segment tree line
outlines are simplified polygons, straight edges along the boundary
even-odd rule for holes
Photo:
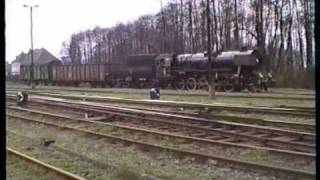
[[[98,27],[75,33],[66,41],[62,43],[61,56],[64,63],[71,64],[96,63],[123,63],[127,55],[132,54],[155,53],[189,53],[202,52],[206,50],[208,44],[207,37],[208,19],[210,19],[211,46],[213,51],[224,50],[237,50],[245,48],[257,48],[264,58],[269,61],[268,70],[278,73],[297,70],[301,70],[312,66],[314,59],[314,2],[310,0],[210,0],[210,18],[208,18],[206,8],[207,0],[170,0],[163,2],[160,0],[161,8],[160,12],[153,15],[144,15],[132,22],[126,24],[120,23],[112,27],[106,28]]]

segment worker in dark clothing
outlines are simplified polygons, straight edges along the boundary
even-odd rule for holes
[[[160,99],[160,88],[159,81],[157,80],[155,80],[153,84],[151,89],[150,90],[150,99]]]
[[[22,106],[26,104],[28,99],[28,94],[24,92],[18,92],[17,97],[17,106]]]

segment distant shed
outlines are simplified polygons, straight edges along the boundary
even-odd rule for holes
[[[62,64],[60,60],[58,59],[44,48],[40,48],[42,49],[35,49],[33,54],[34,58],[34,79],[35,81],[48,82],[53,78],[51,76],[52,72],[52,66]],[[30,80],[31,60],[31,53],[29,52],[21,62],[20,73],[20,79],[25,80]]]

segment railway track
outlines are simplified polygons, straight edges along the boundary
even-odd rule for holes
[[[245,98],[272,99],[293,100],[315,100],[315,97],[310,96],[310,94],[302,94],[297,95],[281,96],[277,95],[277,96],[272,95],[258,94],[251,94],[239,93],[235,94],[233,93],[229,94],[217,92],[217,97],[232,98]],[[114,93],[121,94],[137,94],[144,95],[149,93],[148,90],[138,90],[140,91],[126,90],[119,89],[117,90],[107,89],[103,89],[81,88],[61,88],[51,87],[49,88],[51,89],[38,87],[37,90],[39,90],[43,92],[48,91],[46,92],[59,91],[80,92],[102,93],[106,93],[110,94]],[[191,96],[189,95],[195,96],[204,97],[208,96],[207,93],[195,92],[185,92],[181,93],[177,92],[162,92],[161,94],[165,95],[176,96]],[[31,92],[36,92],[30,88],[26,88],[23,90],[27,90]],[[15,88],[10,88],[7,90],[21,90],[23,89]],[[281,95],[284,94],[283,92]]]
[[[59,106],[66,109],[71,109],[83,112],[105,115],[106,117],[111,116],[123,124],[140,126],[144,124],[149,128],[156,128],[166,130],[172,132],[184,132],[184,135],[192,135],[195,137],[206,137],[207,139],[224,141],[241,143],[246,142],[259,143],[260,146],[269,147],[275,147],[290,150],[312,153],[315,151],[315,134],[309,133],[285,130],[254,125],[249,125],[237,123],[218,121],[213,121],[201,118],[197,118],[188,116],[183,116],[170,114],[136,110],[132,109],[109,106],[104,106],[90,105],[79,102],[79,103],[62,101],[49,101],[41,99],[35,102],[38,103],[53,107]],[[100,120],[111,121],[107,118],[104,118]]]
[[[111,105],[113,106],[121,108],[128,108],[145,111],[150,111],[152,112],[174,114],[186,116],[190,116],[203,118],[216,120],[220,120],[229,122],[233,122],[249,124],[253,124],[265,126],[278,127],[296,130],[300,130],[310,132],[315,132],[315,125],[311,123],[291,122],[287,121],[273,120],[268,120],[260,118],[249,117],[245,117],[239,116],[211,114],[207,113],[195,112],[190,112],[175,110],[156,109],[152,108],[152,109],[144,107],[130,106],[123,105],[119,106],[115,105]]]
[[[109,123],[105,122],[98,121],[94,118],[88,119],[81,118],[77,118],[49,113],[39,111],[30,109],[24,109],[12,107],[7,107],[7,109],[21,111],[43,116],[41,117],[51,117],[60,118],[73,121],[76,121],[76,123],[89,125],[91,126],[95,126],[99,129],[99,126],[105,126],[122,129],[130,131],[134,131],[148,134],[152,134],[160,136],[165,136],[173,138],[178,138],[191,141],[213,145],[219,145],[223,146],[230,147],[253,149],[257,149],[265,151],[268,151],[280,154],[288,155],[299,156],[306,158],[311,159],[315,158],[315,154],[311,153],[298,152],[278,149],[272,148],[262,147],[250,145],[236,143],[213,140],[208,139],[199,137],[194,137],[191,135],[183,135],[183,133],[174,133],[158,131],[139,127],[133,127],[129,125],[125,125]],[[158,130],[162,130],[161,126]]]
[[[101,106],[110,105],[114,107],[122,108],[139,110],[143,111],[147,111],[159,113],[175,114],[177,115],[197,117],[208,119],[215,121],[220,120],[230,122],[232,122],[250,124],[275,127],[279,128],[279,127],[288,129],[304,131],[309,132],[315,132],[315,124],[309,123],[294,122],[275,120],[266,120],[261,118],[247,117],[240,116],[224,115],[206,113],[198,112],[190,112],[182,111],[176,108],[175,107],[176,110],[165,109],[155,108],[140,107],[135,105],[135,106],[122,105],[106,104],[98,104]],[[86,102],[87,104],[90,102]],[[96,104],[98,103],[93,103]]]
[[[31,94],[41,96],[47,96],[56,98],[60,98],[80,100],[85,100],[101,102],[112,103],[120,103],[131,104],[144,105],[160,107],[169,107],[189,109],[196,109],[200,112],[222,111],[225,110],[237,112],[241,112],[268,113],[280,115],[288,115],[304,117],[315,117],[315,109],[305,109],[283,108],[260,107],[252,106],[245,106],[225,104],[205,104],[185,102],[173,101],[166,101],[156,100],[158,101],[150,100],[145,100],[129,99],[109,97],[94,96],[74,95],[67,95],[47,93],[32,92]]]
[[[106,173],[116,169],[119,169],[119,167],[115,166],[116,165],[106,163],[96,159],[91,158],[86,155],[83,155],[83,153],[79,153],[66,148],[55,144],[51,144],[50,147],[50,148],[67,155],[71,157],[73,157],[89,164],[95,168],[97,167],[98,169],[103,171],[106,172]],[[28,136],[15,131],[9,130],[7,128],[6,132],[13,135],[18,136],[32,142],[33,141],[39,142],[40,140],[40,139]],[[145,174],[145,173],[141,175],[143,176],[150,177],[155,179],[156,180],[161,180],[149,174]]]
[[[72,180],[85,180],[85,179],[81,177],[71,173],[58,168],[43,162],[36,159],[32,157],[26,155],[16,150],[7,147],[6,149],[9,156],[13,156],[22,160],[32,165],[40,167],[46,171],[52,172],[61,178]]]
[[[266,126],[289,129],[294,130],[298,130],[308,132],[315,132],[315,125],[311,123],[294,122],[277,120],[268,120],[261,118],[252,117],[248,117],[229,115],[223,115],[207,113],[197,112],[190,112],[182,111],[176,108],[175,109],[148,108],[141,106],[133,105],[135,106],[125,105],[118,105],[112,104],[112,106],[122,108],[120,107],[125,108],[138,110],[155,112],[160,113],[174,114],[186,116],[200,117],[216,121],[216,120],[220,120],[230,122],[243,123],[248,124],[252,124]],[[10,96],[7,96],[8,99],[14,100],[14,97]],[[15,102],[7,102],[7,104],[10,104],[15,105]],[[107,104],[99,104],[102,105],[102,106]]]
[[[77,131],[80,132],[95,136],[100,137],[106,138],[112,141],[121,142],[125,144],[133,144],[144,147],[150,149],[163,150],[186,156],[191,156],[196,158],[205,159],[212,159],[216,160],[220,163],[224,164],[228,164],[233,167],[234,166],[238,168],[242,168],[254,170],[259,172],[261,171],[270,173],[271,172],[277,174],[279,173],[283,175],[290,176],[294,176],[307,178],[311,178],[311,179],[315,177],[315,173],[307,171],[300,170],[274,166],[275,165],[266,165],[259,163],[257,163],[229,158],[221,157],[221,156],[192,151],[190,150],[183,150],[179,148],[173,148],[169,146],[161,145],[143,141],[138,141],[133,139],[114,136],[103,133],[98,133],[94,131],[85,129],[84,127],[88,127],[88,125],[82,124],[77,126],[69,124],[70,125],[61,125],[64,123],[54,122],[48,122],[44,120],[36,120],[36,118],[32,118],[30,117],[13,115],[9,114],[9,117],[38,124],[43,124],[67,130]],[[57,117],[53,118],[57,120]]]

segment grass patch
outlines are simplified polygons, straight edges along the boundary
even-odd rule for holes
[[[57,179],[59,178],[55,175],[51,173],[46,172],[46,170],[40,168],[29,164],[15,157],[8,155],[7,154],[6,165],[6,178],[9,179],[38,179],[42,180],[53,179]]]
[[[245,151],[241,151],[240,155],[244,157],[245,159],[259,161],[268,160],[269,158],[269,152],[264,150],[243,150]]]
[[[128,165],[124,165],[120,167],[119,166],[115,175],[116,178],[123,180],[140,180],[141,178],[141,174],[136,168],[130,167]]]

